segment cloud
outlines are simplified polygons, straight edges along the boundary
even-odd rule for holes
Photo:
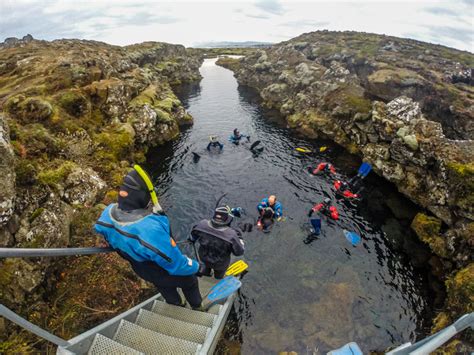
[[[269,19],[270,17],[270,16],[262,14],[245,14],[246,18],[247,17],[258,19]]]
[[[425,11],[432,14],[437,15],[447,16],[458,17],[460,16],[460,14],[452,10],[447,8],[437,7],[428,7],[430,8],[426,8]]]
[[[323,21],[303,20],[299,21],[291,21],[280,24],[280,26],[290,27],[297,28],[311,27],[315,28],[319,28],[328,26],[331,22]]]
[[[260,0],[255,3],[256,7],[264,11],[274,15],[282,15],[283,13],[283,8],[279,1],[277,0]]]
[[[445,26],[428,26],[428,31],[430,36],[434,39],[438,39],[437,43],[438,42],[442,42],[442,39],[447,39],[451,41],[458,42],[470,43],[472,52],[472,47],[474,43],[474,33],[472,28],[464,28]]]

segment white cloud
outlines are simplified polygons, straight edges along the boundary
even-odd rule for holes
[[[277,1],[271,0],[249,1],[233,1],[227,0],[202,2],[194,1],[162,1],[104,0],[100,1],[78,0],[74,1],[54,0],[39,1],[11,0],[0,0],[0,40],[13,36],[20,37],[28,33],[39,39],[68,38],[72,37],[98,40],[121,45],[151,40],[182,44],[189,46],[195,43],[214,41],[257,41],[272,42],[286,40],[305,32],[326,28],[330,30],[352,30],[406,37],[445,45],[474,52],[474,5],[472,0],[442,1],[431,0],[421,1],[406,0],[394,2],[389,0],[369,1],[350,0],[342,1]]]

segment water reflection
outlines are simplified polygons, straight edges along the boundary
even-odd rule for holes
[[[226,191],[228,204],[242,207],[249,212],[242,222],[253,221],[256,214],[255,205],[265,196],[275,193],[283,205],[286,221],[276,224],[270,234],[262,234],[255,229],[246,235],[246,261],[251,265],[235,305],[235,311],[227,325],[220,348],[235,348],[236,342],[240,343],[242,353],[249,354],[289,351],[323,353],[351,341],[357,341],[364,351],[385,349],[391,345],[413,340],[422,327],[428,308],[428,286],[422,272],[414,268],[403,246],[410,233],[405,219],[394,215],[388,207],[399,204],[400,197],[393,188],[375,177],[367,178],[366,198],[357,205],[335,198],[330,182],[325,177],[308,175],[305,168],[319,160],[329,161],[338,168],[338,174],[344,177],[356,171],[360,161],[344,153],[342,149],[326,141],[311,142],[295,135],[286,129],[277,116],[270,117],[259,108],[253,91],[238,86],[230,71],[214,65],[212,60],[206,60],[201,70],[204,79],[197,85],[181,88],[179,96],[195,119],[194,126],[184,131],[178,140],[149,153],[147,164],[159,185],[162,204],[169,214],[174,232],[181,239],[185,239],[193,224],[210,215],[218,196]],[[308,219],[306,214],[310,207],[325,197],[330,197],[340,212],[340,221],[324,220],[322,232],[318,239],[305,244]],[[247,144],[234,146],[226,140],[235,127],[261,141],[265,148],[261,155],[252,155]],[[210,134],[217,134],[225,145],[222,154],[208,153],[205,149]],[[363,237],[361,244],[355,248],[345,239],[342,229],[354,231]],[[316,151],[322,144],[330,148],[323,153],[304,155],[295,152],[294,147],[311,146]],[[412,242],[409,247],[419,255],[426,256],[418,244]],[[193,157],[193,152],[202,156],[196,163]]]

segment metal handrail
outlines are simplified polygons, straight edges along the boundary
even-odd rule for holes
[[[0,258],[27,257],[51,257],[64,256],[85,255],[89,255],[101,253],[108,253],[114,251],[112,248],[106,247],[86,247],[84,248],[0,248]]]
[[[474,328],[474,311],[461,317],[453,324],[430,336],[420,341],[413,344],[409,343],[404,344],[387,353],[387,355],[406,355],[404,354],[418,355],[429,354],[441,346],[457,334],[469,327]]]
[[[10,320],[23,328],[33,333],[42,338],[55,344],[55,345],[64,347],[70,344],[69,342],[52,334],[45,330],[39,327],[18,315],[12,311],[8,308],[1,304],[0,305],[0,315],[5,318]]]

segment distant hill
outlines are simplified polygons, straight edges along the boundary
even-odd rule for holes
[[[250,41],[238,42],[222,41],[220,42],[205,42],[199,43],[193,46],[195,48],[250,48],[269,47],[273,45],[273,43],[267,42],[262,42]]]

